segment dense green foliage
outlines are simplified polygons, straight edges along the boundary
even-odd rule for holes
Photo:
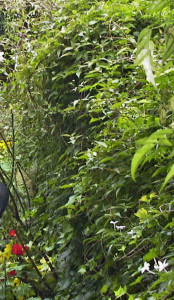
[[[173,122],[174,101],[173,88],[174,83],[173,48],[174,41],[172,19],[174,10],[172,1],[158,1],[154,4],[150,1],[130,0],[88,1],[82,0],[60,1],[7,1],[3,8],[6,20],[6,31],[2,38],[5,59],[1,64],[2,79],[0,105],[2,109],[1,120],[1,142],[0,146],[1,178],[10,185],[11,197],[10,207],[3,217],[3,225],[1,229],[4,239],[1,244],[2,252],[9,241],[8,231],[14,228],[17,234],[9,244],[19,243],[30,248],[23,256],[7,255],[0,268],[0,277],[4,279],[4,268],[6,274],[12,270],[16,271],[16,279],[6,276],[0,288],[11,299],[47,299],[74,300],[89,299],[93,300],[112,299],[173,299],[174,281],[173,199],[174,187],[173,183],[174,167],[172,161],[174,153]]]

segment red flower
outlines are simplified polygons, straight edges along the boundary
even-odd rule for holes
[[[13,237],[16,237],[17,235],[15,231],[16,230],[11,229],[13,230],[10,230],[9,235]]]
[[[10,277],[11,276],[15,276],[16,275],[16,271],[14,270],[11,271],[6,274]]]
[[[26,253],[25,252],[25,251],[22,245],[18,244],[14,244],[12,247],[12,253],[18,256],[20,256]],[[29,247],[27,246],[25,246],[26,250],[29,251]]]

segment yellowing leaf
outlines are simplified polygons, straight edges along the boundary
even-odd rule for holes
[[[139,209],[137,213],[134,214],[140,219],[140,223],[143,223],[147,221],[150,217],[150,216],[147,211],[146,209],[143,208]]]
[[[82,275],[86,273],[86,269],[83,265],[78,271],[81,275]]]
[[[148,200],[147,195],[143,195],[140,199],[139,201],[144,202],[149,202],[149,198]]]
[[[156,198],[157,196],[158,195],[154,192],[152,192],[149,197],[150,197],[150,199]]]

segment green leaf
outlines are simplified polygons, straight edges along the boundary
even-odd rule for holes
[[[140,139],[135,143],[144,145],[146,143],[153,143],[151,142],[162,144],[164,145],[165,144],[167,143],[167,145],[172,146],[172,142],[171,144],[168,140],[166,142],[167,136],[171,136],[173,134],[173,130],[169,128],[165,129],[160,129],[156,131],[148,137],[141,139]],[[164,142],[165,139],[165,143]]]
[[[151,29],[147,28],[146,28],[141,31],[141,32],[138,39],[137,56],[136,55],[135,64],[138,65],[143,65],[146,75],[148,81],[153,84],[154,87],[156,87],[156,83],[155,82],[153,73],[152,69],[153,61],[153,51],[154,45],[152,41],[150,40],[151,36]]]
[[[97,21],[95,20],[93,20],[89,22],[89,25],[93,25],[97,23]]]
[[[47,247],[46,247],[43,249],[47,252],[48,252],[54,249],[54,245],[51,246]]]
[[[146,261],[150,261],[158,256],[158,254],[156,250],[157,249],[151,248],[153,249],[150,249],[148,253],[144,255],[143,260]]]
[[[154,79],[154,75],[152,69],[152,63],[151,52],[149,51],[147,51],[147,54],[145,58],[143,59],[142,64],[144,68],[146,75],[148,81],[153,84],[154,87],[156,87],[156,84]]]
[[[163,57],[163,61],[165,61],[167,59],[173,54],[174,50],[174,28],[170,26],[170,28],[169,26],[166,30],[165,39],[166,40],[165,43],[166,44],[164,53]]]
[[[100,292],[101,294],[106,293],[108,289],[108,285],[106,284],[104,284],[100,290]]]
[[[90,123],[89,121],[90,124],[96,122],[100,120],[100,118],[91,118]]]
[[[159,0],[155,2],[150,11],[150,13],[152,13],[160,11],[165,7],[172,1],[170,0]]]
[[[144,156],[153,148],[155,144],[153,143],[149,143],[151,144],[145,144],[144,146],[137,150],[137,151],[134,156],[132,160],[131,167],[131,172],[132,178],[135,182],[135,174],[138,168],[138,167],[143,160]]]
[[[174,175],[174,164],[173,164],[165,179],[165,180],[160,190],[160,193],[169,181]]]
[[[82,275],[86,273],[86,269],[85,266],[81,266],[78,271],[81,275]]]
[[[121,285],[120,288],[116,291],[114,291],[116,298],[116,299],[119,298],[127,293],[127,288],[125,285],[122,289]]]
[[[59,190],[60,189],[72,188],[74,185],[74,183],[70,184],[66,184],[61,186],[59,186]]]
[[[144,28],[140,33],[138,37],[137,54],[138,55],[141,51],[141,50],[150,48],[148,47],[151,36],[151,29],[149,28]]]
[[[150,151],[156,144],[163,145],[172,146],[172,143],[167,139],[167,135],[169,135],[169,136],[173,134],[173,130],[171,129],[159,129],[148,137],[147,139],[142,139],[137,142],[137,143],[141,144],[142,142],[146,144],[139,149],[138,149],[134,155],[131,165],[131,172],[132,178],[135,182],[135,174],[139,166],[143,160],[146,154],[150,152]]]
[[[135,299],[134,296],[130,295],[128,299],[129,300],[134,300]],[[140,299],[140,298],[139,297],[139,299]]]
[[[28,298],[28,300],[41,300],[41,298],[39,297],[32,297]],[[47,299],[48,299],[48,298],[47,297]]]
[[[146,209],[142,208],[140,209],[139,209],[137,213],[134,214],[140,219],[140,223],[143,223],[147,221],[151,216],[149,214]]]
[[[141,275],[137,277],[135,281],[130,284],[132,286],[136,285],[141,282],[142,278],[143,280],[143,275]]]
[[[108,146],[106,143],[98,141],[96,141],[96,143],[103,147],[107,148]]]

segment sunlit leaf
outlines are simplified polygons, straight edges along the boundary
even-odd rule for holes
[[[155,144],[153,143],[148,143],[150,144],[145,144],[144,146],[137,150],[132,160],[131,167],[131,174],[134,181],[135,179],[135,174],[139,166],[143,160],[144,156],[153,148]]]
[[[118,290],[114,291],[116,298],[117,299],[126,294],[127,290],[127,287],[126,286],[122,287],[120,285],[120,288]]]
[[[163,189],[174,175],[174,165],[172,165],[172,166],[166,177],[162,186],[160,190],[160,193]]]
[[[135,60],[135,64],[138,65],[143,65],[146,75],[148,81],[151,83],[156,87],[156,84],[154,78],[153,69],[152,64],[153,66],[153,50],[154,46],[152,41],[150,40],[151,36],[151,29],[147,28],[146,28],[142,30],[139,36],[138,41],[137,55]]]
[[[158,0],[157,2],[156,0],[152,7],[150,11],[150,13],[151,13],[159,12],[160,11],[168,5],[171,1],[172,0]]]
[[[139,209],[137,213],[134,214],[140,219],[140,223],[144,223],[145,222],[150,218],[150,216],[146,209],[142,208],[140,209]]]

